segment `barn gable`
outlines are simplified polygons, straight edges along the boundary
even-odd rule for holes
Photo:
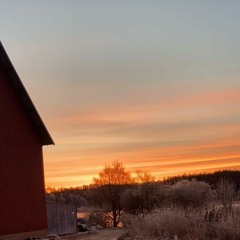
[[[54,144],[52,139],[18,76],[5,51],[0,42],[0,239],[25,239],[31,237],[44,236],[47,231],[47,222],[45,192],[42,145]]]
[[[54,144],[54,143],[43,122],[37,111],[30,98],[17,73],[12,64],[1,42],[0,43],[0,64],[3,70],[7,77],[9,82],[22,103],[24,108],[25,108],[26,112],[33,123],[42,141],[42,145],[47,145]]]

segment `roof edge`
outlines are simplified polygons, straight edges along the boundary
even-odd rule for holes
[[[42,141],[43,145],[53,145],[55,144],[47,129],[42,120],[29,95],[25,88],[12,63],[8,55],[1,42],[0,40],[0,63],[3,67],[5,73],[12,86],[22,103],[26,111],[34,125]]]

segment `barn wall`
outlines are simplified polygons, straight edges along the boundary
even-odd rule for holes
[[[53,234],[61,235],[68,234],[76,233],[77,231],[77,210],[75,205],[63,204],[47,204],[47,209],[48,229],[48,235]]]
[[[36,236],[40,238],[46,239],[47,234],[47,230],[39,230],[35,231],[27,232],[11,234],[4,235],[0,235],[0,240],[23,240],[28,239],[33,236]]]
[[[22,232],[28,232],[40,230],[47,228],[44,184],[42,149],[41,141],[34,127],[17,96],[13,90],[5,76],[3,71],[0,65],[0,184],[0,235],[12,234]]]

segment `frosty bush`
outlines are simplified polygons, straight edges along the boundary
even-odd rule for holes
[[[197,208],[206,205],[213,199],[214,195],[210,185],[204,182],[193,180],[191,181],[187,180],[183,180],[176,183],[170,187],[168,194],[169,199],[173,202],[180,205],[185,208],[190,207]]]
[[[239,209],[235,208],[232,215],[223,216],[220,218],[206,219],[205,211],[188,211],[181,208],[173,208],[169,209],[162,209],[152,214],[147,215],[143,217],[137,216],[133,216],[127,215],[123,220],[128,230],[128,236],[130,240],[171,240],[177,236],[179,240],[240,240],[240,213]]]
[[[127,227],[131,229],[129,232],[129,236],[133,239],[147,239],[151,240],[162,239],[173,239],[175,235],[180,239],[190,239],[191,235],[195,239],[203,234],[201,231],[206,231],[206,227],[203,222],[203,215],[194,213],[189,213],[181,209],[174,208],[176,209],[163,209],[156,213],[151,214],[144,217],[139,217],[127,216],[124,220]]]
[[[216,190],[217,194],[217,199],[220,201],[224,208],[226,212],[231,212],[234,200],[236,200],[237,196],[237,191],[235,182],[228,179],[222,179],[218,182]]]

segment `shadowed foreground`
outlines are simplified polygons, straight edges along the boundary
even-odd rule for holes
[[[65,236],[61,239],[72,240],[76,240],[80,239],[89,240],[116,240],[121,236],[122,230],[109,229],[105,229],[103,230],[97,231],[94,233],[86,233],[73,235],[67,236]]]

